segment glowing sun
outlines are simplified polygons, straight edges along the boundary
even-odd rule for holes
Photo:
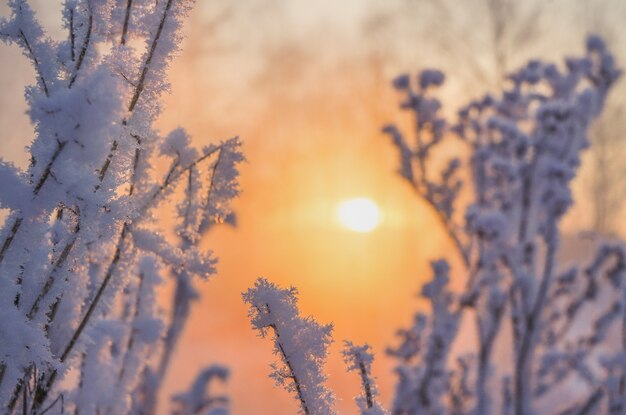
[[[378,226],[380,222],[380,211],[378,206],[375,202],[368,198],[353,198],[342,201],[338,206],[337,211],[338,219],[342,226],[353,231],[365,233],[370,232]]]

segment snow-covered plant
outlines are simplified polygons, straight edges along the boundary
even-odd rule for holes
[[[167,90],[166,69],[181,40],[180,27],[193,2],[188,0],[65,0],[62,19],[68,36],[60,42],[47,38],[27,0],[8,0],[10,16],[0,21],[0,36],[4,42],[19,45],[36,72],[36,83],[26,89],[27,110],[36,134],[29,148],[31,163],[25,171],[6,161],[0,161],[0,207],[11,211],[0,234],[0,412],[5,413],[71,413],[153,414],[157,392],[196,293],[193,286],[197,278],[206,279],[214,273],[215,257],[199,249],[198,242],[203,231],[229,217],[229,200],[237,194],[237,164],[242,161],[239,140],[233,139],[198,150],[190,146],[190,137],[180,128],[163,137],[152,126],[160,111],[160,96]],[[175,277],[177,288],[172,302],[173,318],[164,317],[157,306],[155,290],[167,273]],[[176,213],[169,218],[176,223],[176,241],[163,237],[167,230],[158,219],[159,207],[165,202],[179,204]],[[157,160],[169,164],[164,175],[151,168]]]
[[[356,345],[346,340],[344,349],[342,352],[349,371],[354,371],[358,373],[361,381],[363,395],[356,398],[357,404],[362,415],[384,415],[389,412],[385,411],[377,400],[378,392],[374,376],[372,374],[372,365],[374,358],[371,348],[368,344],[362,345]]]
[[[604,100],[620,73],[601,38],[590,36],[583,57],[566,59],[563,67],[534,60],[508,77],[508,86],[500,96],[488,95],[460,109],[457,122],[448,123],[440,113],[441,103],[431,92],[444,82],[444,75],[437,71],[423,71],[415,82],[407,75],[398,76],[393,85],[404,97],[400,107],[411,114],[414,124],[411,142],[394,124],[384,128],[400,153],[400,174],[433,211],[456,246],[466,279],[464,290],[457,294],[446,288],[448,267],[442,262],[434,263],[434,279],[422,291],[431,304],[431,314],[418,314],[411,329],[400,331],[401,344],[390,353],[398,358],[399,383],[393,414],[516,414],[623,414],[626,409],[626,312],[625,249],[620,243],[603,244],[589,265],[566,266],[559,256],[561,220],[572,204],[571,183],[578,170],[582,150],[589,146],[587,131],[594,118],[602,111]],[[443,169],[435,154],[448,141],[458,139],[468,145],[459,158],[449,158]],[[463,333],[458,348],[453,347],[458,333]],[[464,186],[463,177],[471,177],[471,183]]]
[[[333,395],[324,385],[326,378],[323,368],[331,341],[332,325],[321,325],[312,318],[301,316],[297,304],[297,292],[296,288],[283,289],[263,278],[259,278],[254,286],[243,294],[244,301],[249,304],[249,315],[254,329],[258,330],[261,337],[273,336],[274,351],[279,360],[271,365],[272,369],[270,376],[277,384],[293,394],[299,403],[301,413],[307,415],[325,415],[336,414],[332,408],[334,399]]]

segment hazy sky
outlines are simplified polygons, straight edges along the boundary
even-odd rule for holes
[[[384,356],[384,348],[393,344],[396,328],[408,325],[418,303],[415,296],[421,283],[429,278],[428,262],[448,253],[449,244],[434,215],[395,174],[397,156],[379,130],[386,121],[403,121],[396,108],[396,96],[388,85],[394,74],[436,65],[449,69],[450,84],[443,92],[451,112],[472,94],[494,87],[493,42],[484,0],[444,1],[286,0],[200,1],[189,19],[182,53],[171,69],[172,94],[166,98],[159,126],[164,132],[181,124],[190,131],[198,145],[241,134],[248,162],[242,169],[243,196],[234,204],[238,213],[238,228],[216,228],[204,241],[221,258],[217,277],[202,287],[202,300],[198,302],[179,349],[166,386],[168,394],[188,387],[200,366],[216,361],[231,366],[234,375],[225,389],[232,397],[234,414],[294,414],[296,406],[285,392],[274,388],[267,376],[272,357],[270,342],[257,338],[250,328],[240,293],[262,275],[281,284],[299,286],[303,312],[335,325],[335,342],[329,364],[330,383],[341,399],[338,405],[341,414],[356,414],[352,399],[358,388],[358,377],[346,374],[338,351],[343,339],[372,343],[378,359],[374,366],[386,404],[393,388],[392,361]],[[521,17],[506,24],[518,37],[503,44],[511,66],[535,54],[557,58],[582,51],[584,35],[598,18],[620,57],[626,56],[623,25],[626,6],[625,1],[554,1],[548,1],[533,19],[538,25],[536,34],[523,25],[533,2],[514,2]],[[25,59],[13,48],[0,45],[0,91],[0,156],[24,164],[32,130],[24,113],[23,88],[34,76]],[[369,197],[378,203],[383,214],[381,226],[371,233],[358,234],[341,227],[334,214],[338,203],[350,197]],[[51,31],[61,36],[57,1],[34,1]],[[216,26],[214,16],[223,16]],[[478,72],[488,79],[481,82]]]

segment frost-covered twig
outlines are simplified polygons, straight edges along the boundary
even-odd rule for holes
[[[255,286],[243,294],[244,301],[250,305],[249,314],[253,326],[262,336],[273,335],[274,351],[279,357],[279,362],[272,365],[273,370],[270,376],[278,385],[282,386],[289,392],[293,392],[300,405],[300,412],[307,415],[330,415],[335,413],[332,407],[334,395],[323,385],[326,377],[323,373],[323,366],[331,340],[332,325],[321,325],[309,317],[301,318],[297,305],[297,292],[295,288],[282,289],[265,279],[261,278],[255,282]]]
[[[426,70],[420,74],[416,87],[413,88],[409,75],[402,75],[396,78],[393,82],[394,87],[405,95],[405,99],[401,104],[401,108],[412,112],[414,117],[415,139],[415,147],[410,146],[398,128],[391,124],[384,127],[383,132],[391,136],[393,144],[397,147],[400,157],[400,167],[399,172],[403,178],[409,182],[412,187],[431,207],[450,237],[465,265],[469,267],[470,263],[467,241],[463,241],[454,217],[454,207],[461,185],[458,175],[459,161],[453,158],[445,170],[441,172],[440,180],[433,179],[429,166],[428,160],[433,151],[442,141],[447,126],[445,121],[438,113],[441,106],[439,100],[430,96],[430,90],[434,87],[440,86],[446,78],[442,72],[433,70]]]
[[[378,395],[378,390],[372,372],[373,355],[369,345],[358,346],[346,340],[344,349],[342,352],[349,371],[354,371],[358,372],[361,382],[363,392],[363,396],[356,398],[361,414],[368,415],[383,415],[387,413],[376,399]]]

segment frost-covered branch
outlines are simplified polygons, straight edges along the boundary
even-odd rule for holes
[[[415,146],[409,145],[404,136],[396,126],[391,124],[384,127],[382,131],[390,136],[394,145],[398,150],[400,158],[400,166],[399,173],[424,200],[429,204],[449,235],[465,264],[469,267],[469,262],[467,242],[462,240],[458,226],[455,222],[454,208],[462,183],[458,176],[459,161],[453,158],[440,174],[440,179],[435,179],[428,160],[432,153],[441,143],[447,128],[446,122],[439,114],[441,104],[439,100],[430,96],[430,90],[444,83],[445,77],[442,72],[434,70],[425,70],[419,76],[414,88],[409,75],[402,75],[396,78],[393,82],[394,87],[405,95],[400,107],[411,112],[414,118],[415,140]]]
[[[276,383],[294,394],[300,405],[300,413],[308,415],[329,415],[335,413],[332,407],[334,399],[332,393],[323,385],[326,378],[323,372],[323,366],[331,340],[332,325],[321,325],[310,317],[301,318],[297,305],[297,292],[296,288],[282,289],[265,279],[261,278],[255,282],[255,286],[243,294],[244,301],[250,305],[249,314],[253,326],[264,338],[269,335],[273,335],[274,351],[279,357],[279,362],[271,365],[273,370],[270,376]]]
[[[357,346],[352,343],[346,340],[344,349],[342,352],[349,371],[354,371],[358,372],[361,382],[363,392],[363,396],[356,398],[361,414],[368,415],[383,415],[387,413],[377,401],[378,391],[372,372],[372,363],[374,358],[369,345]]]

